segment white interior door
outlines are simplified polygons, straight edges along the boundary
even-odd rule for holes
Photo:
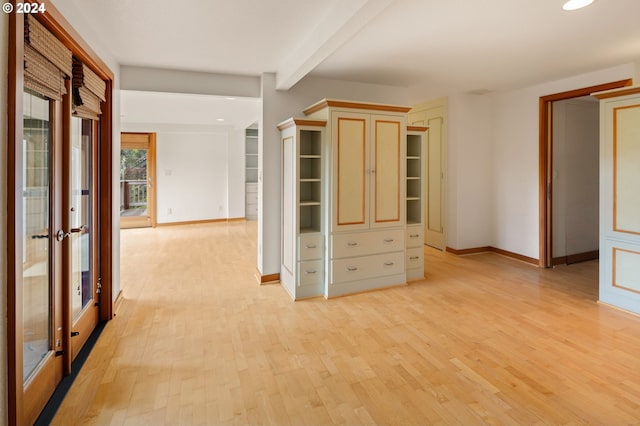
[[[633,95],[604,99],[601,104],[601,147],[600,166],[601,174],[600,197],[600,257],[601,259],[599,300],[640,314],[640,190],[640,130],[640,92]]]

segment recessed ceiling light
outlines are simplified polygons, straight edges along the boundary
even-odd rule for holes
[[[563,9],[566,10],[576,10],[587,6],[593,3],[595,1],[593,0],[569,0],[563,5]]]
[[[227,97],[224,99],[232,101],[237,99],[234,97]]]
[[[216,121],[220,122],[224,122],[226,120],[223,118],[217,118]]]

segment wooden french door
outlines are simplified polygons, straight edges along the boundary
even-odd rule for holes
[[[15,322],[23,332],[15,336],[17,363],[16,380],[23,385],[22,416],[29,424],[33,423],[62,378],[64,370],[64,352],[66,340],[64,329],[63,244],[65,233],[62,229],[61,201],[63,188],[62,181],[62,130],[57,124],[61,122],[61,105],[34,92],[25,91],[23,98],[24,105],[22,146],[15,149],[17,172],[22,175],[22,191],[15,196],[16,209],[15,268],[16,280],[23,284],[16,288],[16,299],[22,302],[15,307],[16,315]]]
[[[23,177],[23,184],[20,220],[21,237],[18,241],[21,268],[18,272],[22,283],[22,349],[23,417],[31,422],[35,420],[64,375],[69,373],[71,364],[98,323],[98,297],[99,285],[97,261],[98,246],[94,227],[97,223],[97,208],[96,149],[97,121],[71,117],[70,138],[63,137],[64,109],[62,103],[53,101],[35,92],[24,91],[23,139],[20,164],[16,164]]]
[[[155,133],[121,133],[120,180],[120,206],[121,228],[156,227],[155,185],[155,145],[156,137]]]
[[[8,95],[6,101],[8,110],[7,185],[7,367],[7,420],[9,424],[34,424],[64,375],[71,372],[72,361],[93,330],[98,319],[109,320],[112,316],[112,143],[112,72],[93,52],[85,50],[86,46],[51,3],[45,12],[29,16],[8,14]],[[99,109],[94,121],[72,117],[72,108],[77,114],[88,113],[94,104],[79,102],[74,95],[85,86],[72,88],[71,74],[66,68],[79,60],[90,67],[105,84],[104,96],[97,102]],[[66,62],[65,48],[70,49],[73,56]],[[102,290],[98,298],[99,277],[103,277]],[[50,58],[60,59],[52,70]]]

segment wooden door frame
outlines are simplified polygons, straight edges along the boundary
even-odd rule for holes
[[[151,182],[151,191],[147,191],[147,209],[149,220],[149,226],[155,228],[157,224],[156,201],[156,189],[157,185],[156,172],[156,132],[121,132],[120,137],[120,150],[123,149],[122,135],[147,135],[147,148],[148,152],[147,156],[148,160],[147,165],[147,180]],[[123,218],[121,218],[121,229],[138,227],[138,223],[135,222],[128,226],[122,226],[123,222]]]
[[[12,13],[9,18],[8,94],[7,98],[8,114],[7,142],[8,146],[7,207],[7,290],[8,408],[8,424],[25,424],[23,376],[22,365],[22,335],[23,331],[22,292],[17,290],[22,288],[21,234],[22,194],[20,190],[23,186],[21,168],[22,161],[23,113],[23,102],[24,72],[23,65],[24,43],[24,16]],[[101,257],[99,268],[102,282],[100,320],[110,320],[113,315],[112,279],[113,233],[112,196],[113,192],[112,169],[112,93],[114,74],[51,3],[47,2],[47,12],[32,15],[102,79],[106,82],[106,101],[101,104],[100,136],[97,149],[100,157],[99,167],[100,203],[98,231],[100,238],[100,251],[106,255]],[[12,0],[14,6],[18,1]]]
[[[552,146],[553,142],[551,134],[553,126],[551,114],[551,109],[553,102],[591,95],[593,93],[632,85],[632,78],[612,82],[539,97],[539,226],[539,267],[544,268],[552,267],[552,246],[553,242],[552,215],[552,204],[553,200],[552,187]]]

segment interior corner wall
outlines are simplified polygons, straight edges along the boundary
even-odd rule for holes
[[[303,110],[308,106],[324,98],[329,98],[365,102],[408,105],[409,90],[405,88],[308,77],[305,78],[288,91],[276,91],[275,73],[264,73],[262,77],[261,89],[262,103],[259,119],[259,165],[258,198],[258,270],[263,276],[280,273],[280,177],[281,169],[280,146],[280,136],[277,124],[290,117],[304,117]]]
[[[448,96],[447,187],[447,219],[446,224],[447,246],[458,250],[489,246],[492,242],[493,228],[492,216],[493,212],[493,192],[492,188],[493,158],[491,131],[491,118],[492,98],[486,95],[459,94]]]
[[[539,257],[539,98],[548,95],[630,78],[634,75],[635,67],[632,63],[524,88],[492,94],[493,102],[492,134],[493,144],[493,164],[492,185],[494,193],[493,218],[492,227],[494,231],[492,246],[536,259]]]
[[[4,100],[0,104],[0,212],[0,268],[0,280],[2,284],[0,292],[0,376],[2,380],[0,384],[0,425],[6,425],[8,421],[8,385],[7,356],[8,352],[7,339],[8,330],[7,315],[7,292],[8,288],[7,261],[7,208],[8,154],[7,150],[8,144],[7,120],[8,108],[7,100],[8,80],[8,60],[9,54],[8,45],[9,21],[7,13],[1,13],[0,19],[0,99]]]

